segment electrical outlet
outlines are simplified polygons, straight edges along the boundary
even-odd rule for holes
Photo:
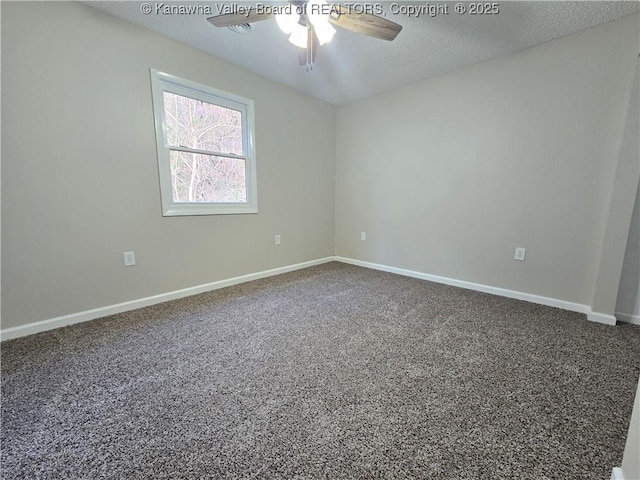
[[[123,256],[124,264],[125,267],[132,266],[136,266],[135,253],[134,251],[130,251],[128,252],[123,252]]]
[[[361,239],[362,241],[366,241],[366,232],[362,231],[364,232],[361,232]]]
[[[514,259],[520,261],[524,261],[525,259],[526,252],[526,248],[520,247],[516,247],[515,252]]]
[[[281,243],[281,235],[277,234],[279,235],[275,235],[275,245],[280,245]]]

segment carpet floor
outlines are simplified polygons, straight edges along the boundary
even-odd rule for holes
[[[624,324],[614,327],[589,322],[580,314],[338,263],[330,263],[2,343],[1,467],[3,479],[495,479],[606,479],[621,460],[640,368],[640,327]]]

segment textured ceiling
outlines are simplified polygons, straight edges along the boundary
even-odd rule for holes
[[[391,13],[391,9],[409,5],[426,5],[426,2],[359,2],[363,5],[382,6],[387,18],[402,25],[403,29],[393,43],[339,29],[330,44],[320,47],[314,69],[310,73],[298,64],[296,47],[290,44],[273,19],[257,22],[249,33],[239,34],[225,28],[216,28],[206,21],[207,14],[173,15],[157,13],[156,5],[195,5],[203,11],[207,7],[216,15],[221,6],[255,5],[255,2],[151,2],[152,14],[141,14],[142,2],[122,1],[92,1],[83,3],[209,53],[276,81],[334,104],[340,104],[422,80],[532,46],[640,11],[640,4],[635,1],[556,1],[526,1],[498,2],[500,12],[496,15],[460,15],[454,12],[455,2],[427,2],[432,6],[448,7],[449,14],[418,17]]]

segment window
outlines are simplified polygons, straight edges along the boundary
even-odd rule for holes
[[[164,216],[257,213],[256,169],[253,126],[254,120],[253,101],[151,69],[151,77],[162,207]]]

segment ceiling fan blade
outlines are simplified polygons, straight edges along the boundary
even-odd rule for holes
[[[398,34],[402,30],[402,26],[384,18],[379,16],[367,13],[357,13],[351,10],[346,5],[334,4],[330,7],[332,12],[328,20],[335,26],[339,27],[361,34],[389,41],[394,40]]]
[[[240,13],[229,13],[207,18],[210,23],[217,27],[226,27],[251,23],[268,19],[274,17],[273,13],[261,12],[263,13],[258,13],[252,8],[247,14],[246,12]]]

